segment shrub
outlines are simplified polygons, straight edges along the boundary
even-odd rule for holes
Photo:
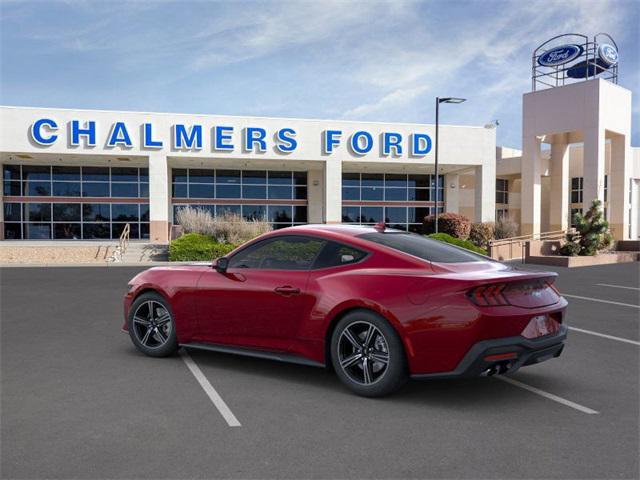
[[[429,234],[428,237],[436,240],[454,245],[483,255],[487,255],[487,251],[485,249],[475,246],[471,241],[467,240],[462,240],[458,238],[453,237],[445,233]]]
[[[169,249],[169,261],[210,261],[225,255],[235,248],[235,245],[224,243],[220,243],[211,237],[197,233],[188,233],[171,242]]]
[[[497,219],[494,226],[494,239],[503,239],[510,238],[514,237],[518,235],[519,226],[514,220],[507,216],[504,216]]]
[[[574,241],[570,241],[561,246],[560,251],[559,249],[560,255],[567,256],[576,256],[579,254],[580,250],[580,245],[577,243],[572,242]]]
[[[471,224],[468,218],[462,215],[454,213],[444,213],[439,215],[438,216],[438,233],[444,233],[454,237],[466,240],[469,236]],[[424,218],[423,223],[423,233],[430,234],[435,232],[435,216],[431,215]]]
[[[590,256],[594,256],[600,251],[604,250],[610,247],[613,241],[613,237],[609,232],[609,225],[604,217],[600,200],[594,199],[589,209],[584,215],[580,213],[576,213],[573,219],[576,231],[568,233],[566,237],[567,243],[561,247],[560,253],[564,255],[575,256],[573,255]]]
[[[475,245],[482,248],[486,248],[491,240],[494,238],[494,234],[495,226],[494,222],[484,222],[480,223],[472,223],[469,236],[469,240]]]
[[[233,244],[238,245],[246,242],[272,229],[271,224],[265,219],[246,220],[242,216],[232,213],[226,212],[219,216],[213,217],[209,211],[203,209],[190,207],[186,207],[179,210],[176,215],[177,221],[183,228],[186,233],[197,233],[211,237],[219,243]]]

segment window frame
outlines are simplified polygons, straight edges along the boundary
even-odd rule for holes
[[[368,250],[361,248],[360,246],[356,247],[351,244],[343,242],[330,239],[326,239],[326,244],[322,248],[314,260],[312,267],[309,271],[320,271],[324,270],[340,268],[358,264],[363,262],[369,258],[372,254],[372,252]],[[363,253],[365,254],[358,260],[351,262],[343,264],[324,267],[315,267],[316,263],[324,250],[330,243],[334,243],[339,245],[348,247]]]
[[[229,259],[229,265],[228,269],[236,269],[242,271],[258,270],[261,271],[282,271],[301,272],[303,271],[310,272],[318,257],[326,245],[329,239],[319,236],[299,234],[277,234],[247,244],[231,254],[225,257]],[[325,242],[325,244],[318,251],[310,263],[308,268],[300,269],[261,268],[243,267],[236,267],[231,265],[231,263],[235,257],[251,248],[259,248],[263,245],[267,245],[276,241],[282,240],[284,238],[301,238],[309,240],[319,240]]]

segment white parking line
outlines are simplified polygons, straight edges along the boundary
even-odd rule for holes
[[[640,346],[640,342],[632,340],[614,336],[600,333],[588,330],[586,330],[574,327],[567,327],[571,330],[577,331],[583,333],[598,336],[600,337],[618,341],[628,343],[635,345]]]
[[[495,378],[536,394],[587,414],[599,414],[599,412],[584,406],[547,392],[505,376],[496,376]]]
[[[630,304],[618,302],[607,300],[593,298],[567,294],[565,293],[560,294],[565,297],[573,298],[590,301],[604,303],[617,305],[640,309],[640,305]]]
[[[608,284],[600,283],[599,283],[595,285],[598,286],[602,286],[614,288],[626,289],[640,291],[640,288],[636,287],[623,286],[619,285]]]
[[[198,382],[230,427],[241,427],[240,423],[227,405],[205,376],[186,350],[183,347],[180,351],[180,355],[187,366]]]

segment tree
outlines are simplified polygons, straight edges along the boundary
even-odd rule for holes
[[[561,254],[571,256],[579,255],[584,256],[592,256],[609,247],[613,243],[613,238],[609,231],[609,225],[604,217],[600,200],[595,199],[586,214],[576,213],[573,219],[575,226],[575,232],[568,233],[566,237],[567,243],[561,247]]]

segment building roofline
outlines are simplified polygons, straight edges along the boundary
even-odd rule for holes
[[[87,109],[89,108],[64,108],[41,106],[43,107],[11,105],[0,105],[0,108],[30,110],[38,110],[47,109],[74,112],[122,113],[127,114],[157,115],[176,116],[194,116],[217,117],[224,117],[234,119],[245,119],[250,118],[260,120],[288,120],[306,122],[336,122],[358,124],[393,125],[421,126],[434,127],[435,123],[395,122],[372,121],[360,120],[325,119],[315,118],[274,117],[247,115],[233,115],[202,113],[184,113],[143,111],[121,110]],[[473,125],[458,125],[444,124],[440,123],[440,127],[468,128],[477,129],[485,129],[485,126]]]

